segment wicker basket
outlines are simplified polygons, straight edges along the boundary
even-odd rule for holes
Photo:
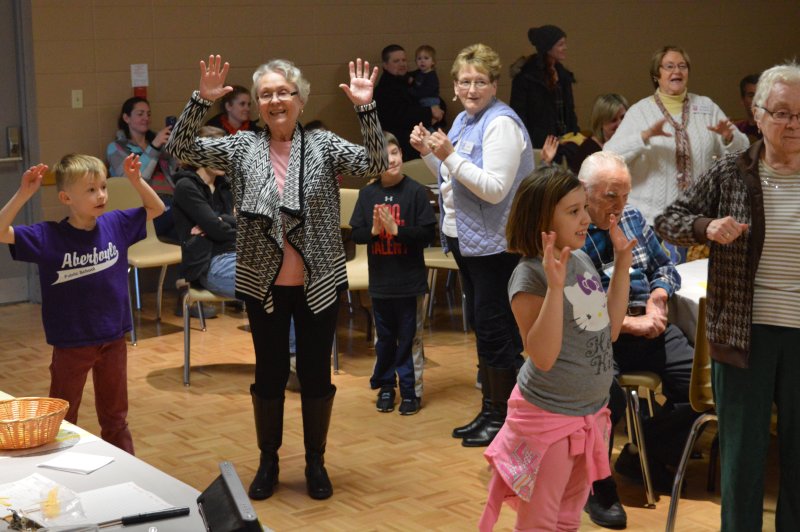
[[[27,397],[0,401],[0,449],[25,449],[39,446],[53,441],[58,433],[60,425],[66,414],[69,404],[66,400],[42,397]]]

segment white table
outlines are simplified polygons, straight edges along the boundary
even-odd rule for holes
[[[156,526],[160,530],[183,531],[204,531],[205,527],[199,514],[196,500],[200,492],[188,485],[100,439],[83,444],[78,444],[70,448],[53,451],[47,454],[7,457],[5,451],[0,456],[0,484],[4,484],[22,479],[34,473],[44,476],[76,492],[86,491],[131,481],[176,507],[189,507],[191,512],[188,516],[144,524],[110,528],[103,530],[124,530],[128,532],[147,532],[151,526]],[[70,450],[82,453],[110,456],[114,458],[113,462],[87,475],[66,472],[50,469],[38,468],[37,465],[53,458],[58,454]],[[84,432],[67,422],[63,422],[62,427],[73,431]],[[124,501],[119,501],[120,517],[130,514],[124,510]],[[0,531],[7,530],[6,522],[0,520]],[[0,399],[11,398],[0,392]]]
[[[676,268],[681,277],[681,288],[669,300],[669,321],[679,327],[689,339],[693,341],[696,332],[699,301],[701,297],[705,297],[707,288],[707,281],[708,259],[702,259],[678,265]]]

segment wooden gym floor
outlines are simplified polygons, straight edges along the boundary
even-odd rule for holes
[[[460,307],[440,289],[432,324],[424,330],[426,360],[424,406],[418,415],[404,417],[395,412],[382,414],[375,411],[375,395],[368,383],[375,352],[366,340],[364,315],[358,308],[352,317],[342,304],[338,332],[341,372],[332,379],[338,388],[325,459],[334,487],[334,496],[326,501],[314,501],[306,496],[299,393],[287,392],[283,448],[280,452],[280,484],[273,498],[253,504],[263,524],[279,531],[313,531],[430,530],[451,531],[474,530],[485,500],[488,471],[481,449],[467,449],[449,435],[452,428],[469,420],[477,411],[481,393],[474,388],[476,355],[473,335],[462,332]],[[182,386],[183,339],[181,318],[173,316],[175,293],[165,293],[163,321],[155,322],[155,294],[145,294],[142,312],[138,314],[139,345],[129,347],[129,419],[138,457],[201,491],[218,475],[218,461],[233,461],[246,488],[259,463],[249,393],[254,358],[245,314],[226,310],[224,315],[209,321],[205,334],[193,319],[191,388]],[[0,389],[18,397],[48,394],[50,349],[44,341],[38,304],[0,305]],[[702,531],[719,529],[719,496],[705,491],[710,427],[700,447],[705,459],[692,461],[678,515],[678,530]],[[644,487],[617,475],[621,498],[628,514],[628,531],[664,530],[670,496],[662,494],[655,510],[644,509]],[[99,434],[94,407],[92,379],[88,379],[78,424]],[[777,467],[771,458],[764,529],[774,529]],[[511,530],[514,522],[514,511],[505,507],[496,530]],[[621,425],[617,430],[615,456],[626,440]],[[603,530],[583,515],[581,530]]]

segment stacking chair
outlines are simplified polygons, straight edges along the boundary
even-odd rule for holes
[[[696,411],[702,413],[693,424],[686,443],[674,480],[667,520],[666,531],[670,532],[674,530],[680,491],[691,454],[696,441],[702,429],[708,422],[717,420],[712,388],[711,365],[708,342],[706,336],[706,319],[705,314],[706,300],[704,296],[699,302],[694,358],[690,384],[689,397],[692,408]],[[716,452],[712,452],[710,457],[709,472],[709,482],[716,477]]]
[[[136,299],[136,308],[141,310],[141,302],[138,271],[140,268],[161,267],[157,291],[157,304],[156,319],[161,320],[163,286],[168,266],[181,263],[181,250],[180,246],[163,242],[158,240],[152,220],[146,223],[147,231],[146,238],[130,247],[128,251],[129,274],[133,269]],[[142,200],[127,178],[108,178],[108,195],[107,210],[127,209],[142,206]],[[137,338],[135,324],[131,307],[133,326],[131,333],[131,341],[133,345],[137,345]]]
[[[367,255],[367,246],[359,243],[356,247],[355,257],[346,263],[348,282],[349,287],[347,296],[351,314],[353,310],[352,296],[354,292],[360,296],[360,292],[368,290],[369,281]],[[359,189],[341,188],[340,193],[340,228],[345,229],[350,229],[349,221],[351,217],[358,199]],[[368,305],[362,305],[367,315],[367,340],[372,341],[373,322],[371,312]],[[339,362],[337,337],[335,333],[333,345],[333,363],[334,375],[339,373]]]
[[[661,384],[661,379],[657,374],[645,371],[634,371],[620,374],[617,378],[619,384],[625,392],[627,405],[626,415],[629,439],[636,445],[644,482],[647,501],[646,508],[655,508],[656,496],[652,484],[640,413],[639,388],[646,388],[649,393],[649,410],[652,417],[654,412],[655,392]]]
[[[407,175],[422,185],[435,185],[438,181],[438,176],[430,171],[423,159],[413,159],[403,163],[401,170],[403,174]]]
[[[458,267],[452,254],[445,255],[441,247],[428,247],[423,250],[425,264],[429,271],[428,276],[429,291],[427,303],[427,316],[429,320],[432,318],[434,303],[434,297],[436,288],[437,274],[439,269],[447,270],[448,274],[453,273],[458,274]],[[462,323],[464,332],[468,332],[468,326],[466,308],[466,298],[462,291],[461,299],[462,305]]]
[[[191,318],[190,313],[190,309],[193,304],[197,303],[201,330],[204,332],[207,330],[202,308],[202,303],[229,302],[237,300],[226,296],[217,295],[206,289],[189,286],[182,298],[184,329],[184,357],[183,380],[185,386],[190,386],[190,341],[191,331],[190,322]]]

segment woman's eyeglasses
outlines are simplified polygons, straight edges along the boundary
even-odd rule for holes
[[[266,92],[258,96],[259,100],[265,102],[269,102],[275,97],[280,101],[287,101],[291,100],[293,96],[298,95],[299,91],[287,91],[285,90],[274,93],[270,93]]]
[[[787,124],[794,118],[798,119],[798,123],[800,123],[800,113],[791,113],[787,110],[781,109],[776,111],[772,111],[762,106],[758,105],[755,106],[763,110],[769,114],[774,122],[780,124]]]
[[[660,67],[669,72],[675,71],[676,69],[682,72],[686,72],[689,70],[689,66],[685,63],[676,64],[670,63],[666,63],[668,64],[660,65]]]
[[[485,88],[491,84],[489,81],[479,79],[479,80],[470,81],[470,80],[457,80],[457,86],[461,89],[465,90],[469,90],[473,85],[476,89],[480,90]]]

